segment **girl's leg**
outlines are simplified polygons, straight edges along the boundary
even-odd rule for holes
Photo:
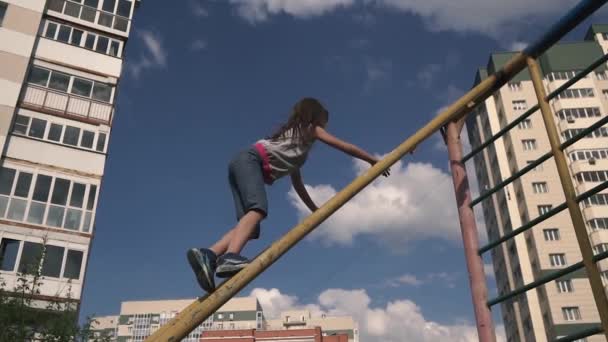
[[[240,254],[243,248],[252,235],[257,226],[265,216],[264,214],[255,210],[250,210],[241,218],[235,228],[231,232],[233,233],[231,237],[227,252],[231,253]]]
[[[236,226],[227,233],[217,242],[210,248],[217,256],[221,256],[227,252],[232,253],[239,254],[242,250],[252,234],[254,230],[264,217],[264,215],[257,211],[253,210],[242,216]]]

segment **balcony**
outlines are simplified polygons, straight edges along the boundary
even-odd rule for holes
[[[131,23],[130,19],[107,12],[99,10],[95,8],[83,5],[75,2],[64,0],[49,0],[48,9],[66,16],[80,20],[84,24],[94,24],[99,25],[107,29],[107,31],[124,36],[128,36],[130,29]]]
[[[88,122],[111,125],[113,106],[108,103],[96,101],[89,98],[77,96],[55,91],[45,88],[28,84],[21,101],[21,107],[34,110],[45,110],[52,114],[76,119]]]

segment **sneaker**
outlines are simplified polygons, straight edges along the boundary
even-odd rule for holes
[[[221,278],[228,278],[234,275],[249,264],[250,261],[246,258],[237,254],[233,253],[227,253],[218,258],[218,266],[216,271],[216,275]]]
[[[208,293],[212,292],[215,288],[214,273],[216,268],[217,262],[216,263],[217,258],[214,252],[208,249],[203,249],[193,248],[187,251],[187,258],[192,269],[200,286]]]

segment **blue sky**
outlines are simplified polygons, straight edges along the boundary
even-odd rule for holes
[[[236,222],[227,179],[227,163],[234,153],[250,145],[285,120],[292,105],[303,96],[317,96],[330,110],[329,131],[380,156],[390,151],[471,86],[477,67],[485,66],[490,52],[520,48],[535,38],[555,20],[554,16],[574,4],[571,0],[524,1],[476,0],[463,1],[429,0],[422,2],[403,0],[237,0],[215,1],[183,0],[168,6],[158,1],[145,1],[136,13],[121,86],[96,223],[96,233],[84,291],[82,315],[118,314],[120,301],[189,298],[202,295],[184,258],[187,248],[209,246]],[[352,314],[359,320],[365,341],[401,341],[404,335],[417,342],[448,338],[465,341],[474,340],[474,321],[450,178],[447,173],[447,155],[436,136],[394,168],[392,177],[378,181],[240,293],[258,295],[269,312],[297,306],[334,313]],[[301,172],[315,200],[321,201],[345,186],[365,167],[339,152],[318,143]],[[306,212],[291,194],[287,178],[267,189],[271,214],[263,224],[262,238],[249,244],[243,254],[252,257],[295,225]],[[579,40],[590,23],[602,22],[602,14],[586,22],[570,36]],[[426,323],[434,327],[430,333],[420,331]],[[495,293],[494,280],[489,276],[490,293]]]

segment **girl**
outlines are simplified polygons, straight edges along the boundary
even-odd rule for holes
[[[275,181],[285,176],[290,175],[293,186],[299,196],[312,212],[316,211],[317,207],[305,189],[299,170],[306,160],[309,151],[315,141],[319,140],[345,153],[374,165],[378,160],[358,147],[334,137],[325,130],[328,122],[329,114],[319,101],[313,98],[304,98],[295,104],[290,119],[269,138],[260,140],[253,146],[237,154],[229,164],[229,181],[235,205],[238,222],[236,226],[208,249],[191,248],[186,255],[200,286],[209,293],[215,289],[214,275],[223,278],[231,277],[247,265],[250,261],[239,254],[249,239],[258,239],[260,235],[260,223],[267,215],[268,211],[265,184],[271,185]],[[389,176],[390,169],[383,171],[383,176]]]

